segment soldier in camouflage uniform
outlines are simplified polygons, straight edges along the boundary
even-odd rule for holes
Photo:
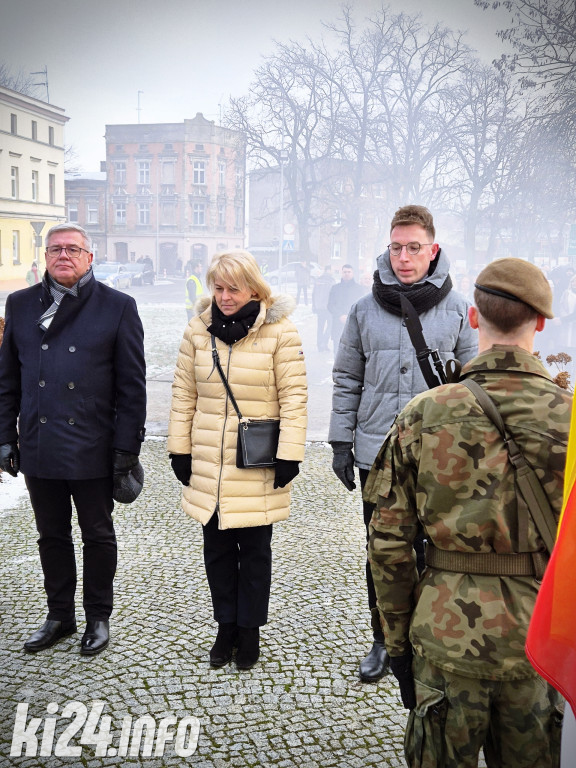
[[[554,689],[535,673],[524,652],[525,639],[547,555],[526,505],[519,499],[512,467],[502,438],[473,395],[462,383],[449,383],[415,397],[398,416],[372,468],[364,492],[364,500],[376,504],[370,528],[369,555],[391,667],[398,680],[404,705],[411,710],[405,738],[405,755],[410,768],[462,768],[477,765],[481,748],[491,768],[551,767],[558,765],[563,702]],[[552,316],[552,294],[544,275],[536,266],[518,259],[502,259],[489,264],[478,276],[469,322],[479,330],[479,355],[464,366],[460,380],[471,377],[490,394],[511,434],[536,472],[556,517],[560,512],[572,396],[554,384],[545,368],[532,354],[534,336]],[[418,580],[413,549],[419,522],[425,527],[428,566]],[[504,575],[513,560],[515,575]]]

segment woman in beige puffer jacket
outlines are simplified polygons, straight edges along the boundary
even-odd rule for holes
[[[236,662],[240,669],[250,668],[259,658],[259,627],[266,623],[271,579],[271,546],[272,524],[289,516],[290,482],[298,473],[298,464],[304,457],[307,397],[304,358],[298,331],[288,317],[296,304],[290,296],[272,296],[253,257],[243,250],[215,255],[208,271],[207,282],[213,296],[201,298],[196,306],[197,315],[188,323],[180,349],[175,375],[169,427],[168,448],[175,474],[184,485],[182,504],[185,512],[203,524],[205,565],[219,634],[209,656],[212,666],[226,665],[237,647]],[[236,467],[238,419],[212,358],[211,333],[215,336],[220,361],[243,417],[280,420],[280,435],[275,468],[245,469]]]

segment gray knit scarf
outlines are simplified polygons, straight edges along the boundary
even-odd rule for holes
[[[50,325],[57,311],[64,296],[67,294],[77,297],[79,288],[86,284],[90,279],[92,275],[92,266],[90,266],[87,272],[81,277],[79,281],[69,288],[58,283],[46,271],[43,280],[44,286],[49,292],[53,301],[49,308],[45,311],[37,321],[37,323],[42,330],[46,331]]]

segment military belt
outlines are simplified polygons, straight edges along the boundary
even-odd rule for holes
[[[425,558],[427,566],[446,571],[479,575],[508,576],[531,576],[540,580],[544,573],[548,560],[548,554],[543,552],[500,554],[495,552],[485,553],[479,553],[441,550],[427,542]]]

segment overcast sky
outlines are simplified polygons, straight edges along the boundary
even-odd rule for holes
[[[342,4],[336,0],[49,0],[3,0],[0,15],[0,59],[14,72],[37,72],[47,66],[50,102],[64,109],[69,119],[65,141],[75,149],[79,166],[86,171],[98,171],[100,160],[105,160],[105,124],[138,123],[138,90],[140,94],[140,122],[180,122],[201,112],[209,119],[219,121],[220,110],[230,95],[238,96],[245,92],[262,57],[273,50],[275,40],[301,40],[322,35],[322,21],[336,20]],[[441,22],[454,29],[467,31],[468,42],[488,62],[502,50],[495,33],[503,18],[475,7],[472,0],[392,0],[388,4],[392,11],[421,12],[428,23]],[[381,0],[351,0],[357,18],[369,15],[381,6]]]

